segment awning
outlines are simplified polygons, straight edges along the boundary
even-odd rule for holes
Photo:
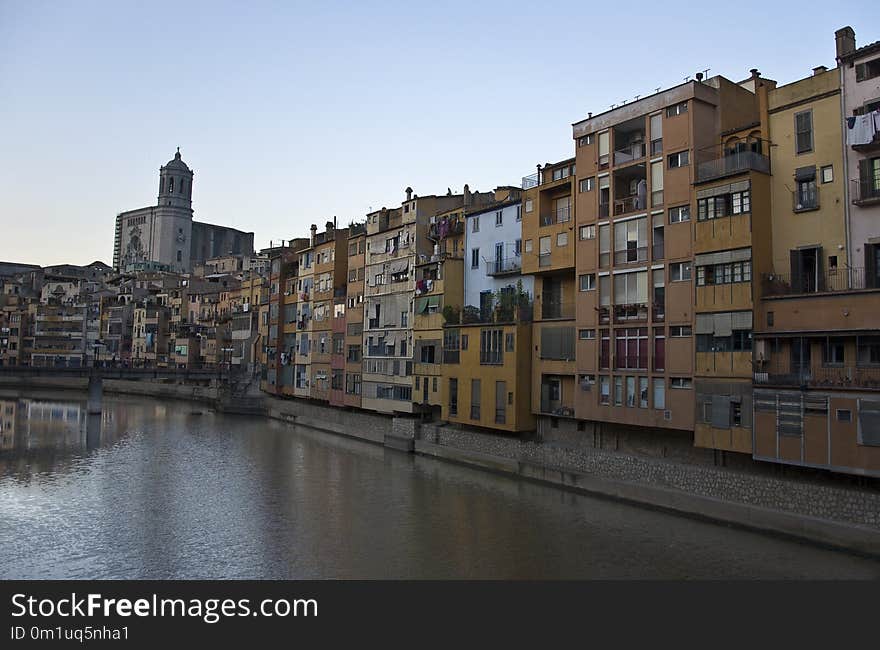
[[[705,266],[743,261],[749,261],[751,258],[751,248],[740,249],[695,255],[695,266]]]
[[[403,260],[399,260],[389,263],[388,268],[388,272],[392,274],[400,273],[407,271],[408,267],[408,258]]]
[[[424,297],[416,299],[415,309],[416,313],[427,313],[428,309],[429,301],[429,297]]]
[[[798,182],[805,182],[814,181],[816,177],[816,170],[815,166],[810,166],[806,167],[800,167],[795,170],[795,180]]]
[[[386,345],[394,345],[396,342],[396,338],[394,334],[390,333],[385,336],[384,343]]]
[[[750,189],[750,181],[745,180],[737,182],[698,190],[697,193],[697,198],[699,199],[733,193],[746,191]]]

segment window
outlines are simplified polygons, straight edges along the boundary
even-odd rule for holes
[[[461,350],[467,350],[468,348],[468,335],[462,334],[460,337]]]
[[[503,332],[501,329],[485,329],[480,331],[480,364],[501,364],[503,361],[503,352],[502,348]]]
[[[611,231],[610,224],[599,225],[599,264],[600,268],[606,268],[610,265],[611,251]]]
[[[653,408],[661,410],[665,409],[665,380],[661,378],[653,378]]]
[[[472,232],[475,233],[479,232],[480,229],[479,216],[477,216],[472,219]]]
[[[509,352],[513,352],[515,343],[515,337],[514,333],[505,333],[505,351]]]
[[[880,57],[866,62],[860,63],[855,65],[856,77],[856,81],[859,82],[871,79],[880,76]]]
[[[692,266],[691,262],[681,262],[679,263],[672,263],[669,265],[670,273],[670,281],[674,282],[677,281],[686,281],[691,279]]]
[[[684,325],[682,326],[670,326],[669,331],[669,337],[685,337],[692,336],[692,327],[688,325]]]
[[[567,238],[568,232],[558,232],[557,235],[557,246],[562,247],[567,245]]]
[[[664,195],[663,190],[664,186],[663,165],[662,161],[652,162],[650,167],[651,189],[651,203],[652,207],[656,207],[662,205],[664,200]]]
[[[520,239],[515,239],[514,253],[516,257],[520,257],[522,253],[522,240]]]
[[[851,410],[847,409],[836,409],[836,416],[838,421],[843,422],[851,422],[852,418],[851,417]]]
[[[480,420],[481,392],[481,379],[471,379],[471,411],[470,416],[472,420]]]
[[[419,359],[421,363],[428,363],[432,364],[435,363],[435,355],[436,351],[434,345],[425,345],[420,348],[420,355]]]
[[[572,168],[564,167],[553,170],[552,175],[552,180],[560,180],[569,177]]]
[[[598,134],[598,163],[600,170],[608,167],[610,160],[610,131],[604,131]]]
[[[876,336],[859,336],[857,339],[857,364],[860,366],[869,366],[880,365],[880,337]]]
[[[521,205],[516,205],[516,221],[521,221],[522,217],[522,209]]]
[[[647,286],[648,282],[648,275],[647,271],[634,271],[636,272],[620,273],[613,275],[614,305],[647,305],[648,290]]]
[[[626,403],[627,407],[634,407],[636,398],[636,378],[632,376],[626,376],[626,392],[627,390]]]
[[[479,248],[475,248],[471,250],[471,269],[475,269],[479,268]]]
[[[698,199],[698,221],[723,217],[733,214],[750,213],[750,190],[744,190],[744,191]]]
[[[650,123],[651,155],[656,155],[662,151],[662,113],[657,113],[649,117]]]
[[[824,184],[828,183],[833,182],[833,165],[829,165],[821,167],[821,182]]]
[[[533,211],[533,199],[529,198],[525,200],[525,213],[529,213]]]
[[[813,141],[812,110],[807,110],[795,114],[796,150],[796,154],[811,152],[813,149]]]
[[[614,258],[615,264],[620,264],[647,260],[647,217],[618,222],[614,224]]]
[[[622,406],[624,399],[624,392],[623,377],[617,375],[614,379],[614,406]]]
[[[674,153],[667,156],[667,165],[669,169],[677,168],[689,165],[689,153],[686,149],[685,151]]]
[[[675,377],[670,379],[670,388],[675,389],[692,389],[692,378],[683,378]]]
[[[525,242],[525,252],[529,253],[533,251],[533,240],[528,238]]]
[[[843,341],[839,339],[827,339],[823,347],[823,358],[822,360],[824,365],[837,365],[842,366],[844,363],[844,351],[845,347]]]
[[[690,219],[690,208],[689,204],[684,206],[679,206],[669,209],[668,213],[669,215],[669,223],[671,224],[689,221]]]
[[[639,383],[639,408],[648,408],[648,377],[639,377],[638,381]]]
[[[578,336],[579,340],[595,340],[596,336],[596,333],[594,329],[578,329]]]
[[[458,412],[458,380],[455,378],[449,378],[449,414],[455,416]]]
[[[628,328],[615,330],[615,369],[647,369],[648,345],[647,328]]]
[[[499,210],[500,211],[496,211],[495,218],[495,223],[496,227],[499,227],[503,225],[503,211]]]
[[[590,178],[581,179],[579,182],[579,193],[588,192],[594,190],[595,181],[595,177],[588,177]]]
[[[432,392],[436,393],[438,389],[438,378],[434,377],[432,381]]]
[[[589,134],[578,138],[578,147],[585,146],[592,144],[593,140],[593,134]]]
[[[687,113],[688,109],[687,101],[667,107],[666,111],[666,115],[668,118]]]
[[[751,261],[742,261],[737,262],[700,266],[697,267],[696,282],[698,286],[727,284],[732,283],[748,282],[751,281]]]
[[[179,250],[177,252],[177,261],[180,262],[182,261],[182,252],[183,251]]]
[[[587,225],[585,226],[580,226],[579,231],[579,239],[584,240],[595,239],[596,235],[596,225]]]
[[[579,275],[579,291],[590,291],[596,289],[596,277],[594,273],[586,274]]]
[[[599,400],[600,404],[606,404],[606,405],[610,403],[610,381],[609,377],[605,376],[599,376],[599,384],[600,388],[599,393]]]

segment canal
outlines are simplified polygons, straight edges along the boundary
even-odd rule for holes
[[[0,397],[0,579],[390,578],[879,578],[880,562],[822,548],[555,489],[263,419],[220,415],[190,404],[105,396],[103,415],[87,417],[84,403],[70,398]]]

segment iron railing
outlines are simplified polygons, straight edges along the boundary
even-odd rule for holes
[[[544,226],[567,222],[571,220],[571,207],[565,207],[554,210],[541,216],[541,225]]]
[[[741,151],[699,164],[697,171],[697,181],[703,181],[718,178],[751,170],[766,173],[770,172],[770,162],[768,157],[752,151]]]
[[[572,301],[550,300],[543,300],[541,303],[541,317],[546,320],[551,319],[569,319],[575,316],[576,303]]]
[[[614,323],[620,323],[646,321],[648,317],[648,305],[645,303],[634,303],[632,304],[622,304],[614,305]]]
[[[754,376],[754,384],[760,384],[778,386],[792,386],[825,389],[837,388],[841,389],[856,388],[880,390],[880,367],[862,366],[820,366],[822,367],[805,368],[785,373],[755,371]]]
[[[807,185],[792,192],[793,212],[800,212],[814,210],[820,208],[819,197],[819,188],[814,185]]]
[[[853,204],[866,204],[876,202],[880,202],[880,178],[865,180],[853,180]]]
[[[872,288],[864,269],[852,267],[832,270],[822,273],[804,273],[796,275],[779,273],[762,274],[762,291],[764,296],[796,295],[814,293],[839,292]]]
[[[645,157],[646,151],[646,145],[644,141],[638,142],[630,143],[614,151],[614,165],[620,165],[635,161]]]
[[[502,275],[519,272],[522,267],[522,260],[520,256],[516,256],[512,257],[504,258],[487,262],[487,275],[492,276]]]

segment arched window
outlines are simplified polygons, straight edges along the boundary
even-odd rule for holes
[[[749,150],[751,151],[760,154],[762,153],[762,145],[761,141],[760,132],[754,131],[748,135]]]
[[[169,193],[173,193],[174,189],[174,179],[172,178],[170,179],[169,180]]]

